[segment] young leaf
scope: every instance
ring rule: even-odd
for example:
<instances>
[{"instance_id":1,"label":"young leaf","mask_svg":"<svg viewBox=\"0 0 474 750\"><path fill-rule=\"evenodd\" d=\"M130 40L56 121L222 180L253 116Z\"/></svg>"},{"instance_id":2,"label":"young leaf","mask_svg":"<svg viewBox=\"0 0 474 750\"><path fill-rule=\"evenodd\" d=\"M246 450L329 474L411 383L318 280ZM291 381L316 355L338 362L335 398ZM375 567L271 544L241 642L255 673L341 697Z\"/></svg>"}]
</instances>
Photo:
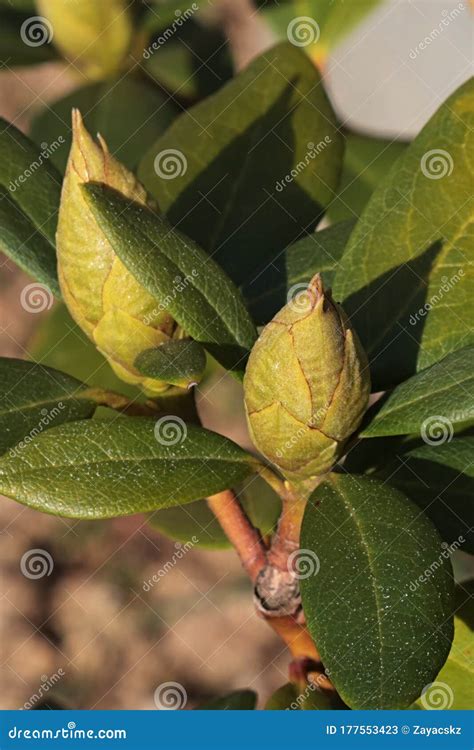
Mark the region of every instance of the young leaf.
<instances>
[{"instance_id":1,"label":"young leaf","mask_svg":"<svg viewBox=\"0 0 474 750\"><path fill-rule=\"evenodd\" d=\"M28 273L41 282L48 286L52 293L59 296L59 288L56 269L55 236L61 185L61 176L50 162L51 149L48 145L40 151L34 144L15 127L0 118L0 249Z\"/></svg>"},{"instance_id":2,"label":"young leaf","mask_svg":"<svg viewBox=\"0 0 474 750\"><path fill-rule=\"evenodd\" d=\"M332 221L341 221L355 218L360 216L374 190L385 177L395 161L403 154L407 147L405 143L374 138L348 132L345 136L345 149L342 174L337 196L328 208L328 215Z\"/></svg>"},{"instance_id":3,"label":"young leaf","mask_svg":"<svg viewBox=\"0 0 474 750\"><path fill-rule=\"evenodd\" d=\"M195 341L191 339L171 339L158 347L143 351L135 361L135 365L139 372L147 377L159 379L183 388L195 385L201 380L206 366L206 355L204 349Z\"/></svg>"},{"instance_id":4,"label":"young leaf","mask_svg":"<svg viewBox=\"0 0 474 750\"><path fill-rule=\"evenodd\" d=\"M395 460L387 463L376 475L402 491L427 513L437 528L440 535L448 545L454 545L453 550L457 549L474 554L474 471L474 437L465 437L459 436L448 442L421 446L410 450Z\"/></svg>"},{"instance_id":5,"label":"young leaf","mask_svg":"<svg viewBox=\"0 0 474 750\"><path fill-rule=\"evenodd\" d=\"M139 177L158 203L172 225L177 226L217 260L238 285L251 277L255 270L301 236L313 230L333 196L338 181L342 158L343 145L334 114L324 91L318 72L302 51L286 42L268 50L215 94L181 115L145 156L139 168Z\"/></svg>"},{"instance_id":6,"label":"young leaf","mask_svg":"<svg viewBox=\"0 0 474 750\"><path fill-rule=\"evenodd\" d=\"M185 505L155 511L149 518L150 525L173 539L186 543L192 541L195 546L210 549L223 549L232 547L214 514L210 509L205 498ZM263 537L273 532L281 511L281 500L265 481L257 476L252 476L238 492L238 498L253 525L258 529Z\"/></svg>"},{"instance_id":7,"label":"young leaf","mask_svg":"<svg viewBox=\"0 0 474 750\"><path fill-rule=\"evenodd\" d=\"M400 492L375 479L332 474L313 494L304 515L300 544L304 554L313 562L313 574L300 580L303 605L309 630L318 645L325 668L345 703L354 709L399 709L408 707L435 677L448 655L453 633L452 618L453 604L451 567L440 538L429 520ZM420 577L426 574L424 582L420 584Z\"/></svg>"},{"instance_id":8,"label":"young leaf","mask_svg":"<svg viewBox=\"0 0 474 750\"><path fill-rule=\"evenodd\" d=\"M196 710L252 710L256 708L257 698L257 694L251 690L237 690L223 697L214 699L203 704L197 707Z\"/></svg>"},{"instance_id":9,"label":"young leaf","mask_svg":"<svg viewBox=\"0 0 474 750\"><path fill-rule=\"evenodd\" d=\"M199 248L197 244L177 230L172 228L164 218L103 185L90 183L83 186L84 194L97 222L110 242L116 254L141 285L161 303L185 331L208 350L221 364L241 375L244 369L246 357L256 338L255 328L244 306L239 292L218 265Z\"/></svg>"},{"instance_id":10,"label":"young leaf","mask_svg":"<svg viewBox=\"0 0 474 750\"><path fill-rule=\"evenodd\" d=\"M340 263L334 282L334 294L343 304L361 338L371 361L375 388L380 390L404 380L418 370L424 369L453 351L474 342L474 330L470 324L474 311L474 279L471 232L473 217L472 190L472 161L465 156L474 150L474 79L461 86L440 108L396 163L373 194L352 235Z\"/></svg>"},{"instance_id":11,"label":"young leaf","mask_svg":"<svg viewBox=\"0 0 474 750\"><path fill-rule=\"evenodd\" d=\"M220 491L242 480L254 471L254 460L238 446L220 435L185 423L178 417L168 416L156 420L139 417L119 417L114 421L93 420L70 423L50 430L24 448L20 455L0 459L0 492L38 510L68 517L95 519L127 515L185 503Z\"/></svg>"},{"instance_id":12,"label":"young leaf","mask_svg":"<svg viewBox=\"0 0 474 750\"><path fill-rule=\"evenodd\" d=\"M376 414L361 433L361 437L371 437L406 434L419 432L426 442L439 441L445 432L447 438L452 437L454 423L466 422L474 417L474 345L454 352L430 367L420 372L398 386L390 393L379 410L375 407Z\"/></svg>"},{"instance_id":13,"label":"young leaf","mask_svg":"<svg viewBox=\"0 0 474 750\"><path fill-rule=\"evenodd\" d=\"M355 221L344 221L322 230L312 233L288 247L269 264L256 273L254 278L243 287L243 293L250 311L257 324L264 325L292 298L300 291L306 288L316 273L321 273L325 287L330 286L340 258L355 225Z\"/></svg>"},{"instance_id":14,"label":"young leaf","mask_svg":"<svg viewBox=\"0 0 474 750\"><path fill-rule=\"evenodd\" d=\"M130 45L133 29L129 10L130 6L125 0L103 0L99 3L94 0L84 0L72 3L68 0L36 0L38 11L50 24L54 30L54 44L75 67L80 69L89 80L101 79L115 74L122 66Z\"/></svg>"},{"instance_id":15,"label":"young leaf","mask_svg":"<svg viewBox=\"0 0 474 750\"><path fill-rule=\"evenodd\" d=\"M64 138L63 146L52 154L51 160L60 171L64 173L71 143L70 113L73 108L79 108L84 114L84 123L88 130L94 134L98 132L104 137L112 154L130 169L134 170L143 153L170 124L180 111L170 98L159 89L131 75L86 86L49 105L32 121L31 136L37 143L56 141L59 134Z\"/></svg>"},{"instance_id":16,"label":"young leaf","mask_svg":"<svg viewBox=\"0 0 474 750\"><path fill-rule=\"evenodd\" d=\"M0 454L20 443L13 453L17 454L22 451L45 430L68 421L85 419L93 415L96 405L87 395L88 386L60 371L22 360L0 357Z\"/></svg>"}]
</instances>

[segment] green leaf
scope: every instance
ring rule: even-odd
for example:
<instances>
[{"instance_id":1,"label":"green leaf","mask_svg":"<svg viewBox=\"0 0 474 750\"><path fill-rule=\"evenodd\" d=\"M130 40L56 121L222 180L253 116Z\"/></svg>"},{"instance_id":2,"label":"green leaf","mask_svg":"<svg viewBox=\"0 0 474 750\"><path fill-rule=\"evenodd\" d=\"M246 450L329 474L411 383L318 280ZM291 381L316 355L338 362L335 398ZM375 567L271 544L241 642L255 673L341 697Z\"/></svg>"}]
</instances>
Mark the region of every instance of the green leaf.
<instances>
[{"instance_id":1,"label":"green leaf","mask_svg":"<svg viewBox=\"0 0 474 750\"><path fill-rule=\"evenodd\" d=\"M19 455L19 451L27 453L29 447L45 430L68 421L84 419L92 416L96 406L93 400L88 398L86 385L62 372L23 360L0 357L0 454L19 444L12 452L12 455Z\"/></svg>"},{"instance_id":2,"label":"green leaf","mask_svg":"<svg viewBox=\"0 0 474 750\"><path fill-rule=\"evenodd\" d=\"M0 5L0 19L2 31L0 39L0 63L3 68L11 68L15 66L34 65L56 59L58 54L51 43L53 36L52 27L43 19L39 19L30 7L33 4L26 1L14 0L13 8L9 1L9 7L2 7L7 4L5 0L1 0Z\"/></svg>"},{"instance_id":3,"label":"green leaf","mask_svg":"<svg viewBox=\"0 0 474 750\"><path fill-rule=\"evenodd\" d=\"M300 706L297 702L298 694L298 690L295 684L291 683L286 683L276 690L269 698L265 706L265 710L300 710Z\"/></svg>"},{"instance_id":4,"label":"green leaf","mask_svg":"<svg viewBox=\"0 0 474 750\"><path fill-rule=\"evenodd\" d=\"M328 214L331 220L338 222L359 217L366 205L373 191L387 174L395 161L405 152L407 145L403 143L364 136L349 132L345 136L345 149L342 175L337 196L328 208Z\"/></svg>"},{"instance_id":5,"label":"green leaf","mask_svg":"<svg viewBox=\"0 0 474 750\"><path fill-rule=\"evenodd\" d=\"M335 277L334 294L351 318L371 361L373 383L376 390L382 390L405 379L418 370L426 368L451 352L474 342L474 328L470 325L474 312L474 267L472 263L473 179L471 155L474 151L474 78L459 88L440 108L396 163L374 193L351 236Z\"/></svg>"},{"instance_id":6,"label":"green leaf","mask_svg":"<svg viewBox=\"0 0 474 750\"><path fill-rule=\"evenodd\" d=\"M448 655L452 639L452 571L438 535L431 523L402 493L372 478L337 475L333 474L315 490L304 514L300 545L312 566L313 574L300 580L304 610L309 630L318 646L326 671L345 703L354 709L399 709L408 707L435 677ZM428 569L424 584L417 582Z\"/></svg>"},{"instance_id":7,"label":"green leaf","mask_svg":"<svg viewBox=\"0 0 474 750\"><path fill-rule=\"evenodd\" d=\"M86 86L76 90L62 99L48 105L32 122L31 137L39 144L44 142L51 143L61 135L64 140L64 145L52 154L51 161L63 173L65 169L71 143L71 111L75 107L84 113L84 122L89 132L95 133L99 132L105 139L111 153L131 170L135 169L141 156L166 129L180 111L170 98L157 88L130 75L121 78Z\"/></svg>"},{"instance_id":8,"label":"green leaf","mask_svg":"<svg viewBox=\"0 0 474 750\"><path fill-rule=\"evenodd\" d=\"M257 324L265 324L287 303L288 299L307 286L316 273L321 273L325 287L330 287L340 257L355 225L355 221L345 221L307 236L288 247L244 286L243 291L249 310Z\"/></svg>"},{"instance_id":9,"label":"green leaf","mask_svg":"<svg viewBox=\"0 0 474 750\"><path fill-rule=\"evenodd\" d=\"M210 509L205 498L182 506L155 511L149 518L150 525L173 539L186 543L192 541L195 546L208 549L226 549L232 546L216 518ZM273 532L281 511L281 500L265 481L258 476L252 476L244 483L243 487L237 490L239 500L254 526L259 529L263 537Z\"/></svg>"},{"instance_id":10,"label":"green leaf","mask_svg":"<svg viewBox=\"0 0 474 750\"><path fill-rule=\"evenodd\" d=\"M17 263L20 267L39 281L47 285L53 294L59 297L59 287L56 268L55 237L61 185L61 177L50 161L52 143L40 152L36 146L14 126L0 118L0 250ZM57 148L61 145L58 139Z\"/></svg>"},{"instance_id":11,"label":"green leaf","mask_svg":"<svg viewBox=\"0 0 474 750\"><path fill-rule=\"evenodd\" d=\"M454 627L455 631L453 644L447 661L434 682L427 689L416 705L425 709L433 709L472 710L472 687L474 679L474 582L463 583L456 592L456 615L454 619Z\"/></svg>"},{"instance_id":12,"label":"green leaf","mask_svg":"<svg viewBox=\"0 0 474 750\"><path fill-rule=\"evenodd\" d=\"M257 698L257 694L251 690L237 690L223 697L214 699L203 704L197 707L196 710L253 710L256 708Z\"/></svg>"},{"instance_id":13,"label":"green leaf","mask_svg":"<svg viewBox=\"0 0 474 750\"><path fill-rule=\"evenodd\" d=\"M191 339L177 339L166 342L158 347L142 351L134 363L139 372L145 376L162 380L181 387L189 387L198 383L201 379L206 366L206 355L204 349L195 341Z\"/></svg>"},{"instance_id":14,"label":"green leaf","mask_svg":"<svg viewBox=\"0 0 474 750\"><path fill-rule=\"evenodd\" d=\"M427 443L450 439L453 434L453 424L466 422L474 416L474 346L461 349L450 354L441 361L422 371L395 388L387 397L378 411L375 404L376 414L361 433L361 437L371 437L406 434L418 432Z\"/></svg>"},{"instance_id":15,"label":"green leaf","mask_svg":"<svg viewBox=\"0 0 474 750\"><path fill-rule=\"evenodd\" d=\"M474 527L474 437L455 437L452 441L436 445L424 445L411 450L394 460L388 462L376 475L402 491L420 507L425 511L437 528L441 537L450 545L454 545L453 551L457 549L474 554L474 537L472 531Z\"/></svg>"},{"instance_id":16,"label":"green leaf","mask_svg":"<svg viewBox=\"0 0 474 750\"><path fill-rule=\"evenodd\" d=\"M222 365L242 376L246 357L256 338L255 328L245 308L239 292L219 266L192 241L178 230L172 228L163 217L131 201L104 185L88 183L83 186L84 193L99 225L112 245L116 253L142 286L162 304L185 331L189 335L204 346Z\"/></svg>"},{"instance_id":17,"label":"green leaf","mask_svg":"<svg viewBox=\"0 0 474 750\"><path fill-rule=\"evenodd\" d=\"M155 198L170 222L192 238L221 264L237 285L251 277L256 269L277 256L280 251L315 227L333 196L338 182L343 148L335 117L325 93L317 70L303 53L287 42L266 51L219 91L181 115L145 156L139 168L139 178ZM166 154L169 158L169 173L162 177Z\"/></svg>"},{"instance_id":18,"label":"green leaf","mask_svg":"<svg viewBox=\"0 0 474 750\"><path fill-rule=\"evenodd\" d=\"M296 43L304 47L310 55L316 59L324 59L328 52L344 39L364 18L368 14L380 4L381 0L358 0L352 3L348 3L344 0L284 0L274 4L266 3L263 13L273 29L277 31L283 39L287 37L294 39Z\"/></svg>"},{"instance_id":19,"label":"green leaf","mask_svg":"<svg viewBox=\"0 0 474 750\"><path fill-rule=\"evenodd\" d=\"M74 422L48 430L15 457L7 456L0 460L0 492L33 508L46 512L69 517L90 519L107 518L143 512L187 502L218 492L242 480L254 471L254 461L247 453L226 438L198 427L187 425L178 417L169 416L156 420L139 417L119 417L114 421L95 420Z\"/></svg>"},{"instance_id":20,"label":"green leaf","mask_svg":"<svg viewBox=\"0 0 474 750\"><path fill-rule=\"evenodd\" d=\"M143 53L143 67L152 79L179 98L194 101L210 95L232 77L233 67L225 38L219 30L206 27L190 18L186 23L176 30L172 37L168 37L165 44L161 35L153 39ZM189 9L189 2L186 0L184 10ZM149 13L154 17L154 11Z\"/></svg>"}]
</instances>

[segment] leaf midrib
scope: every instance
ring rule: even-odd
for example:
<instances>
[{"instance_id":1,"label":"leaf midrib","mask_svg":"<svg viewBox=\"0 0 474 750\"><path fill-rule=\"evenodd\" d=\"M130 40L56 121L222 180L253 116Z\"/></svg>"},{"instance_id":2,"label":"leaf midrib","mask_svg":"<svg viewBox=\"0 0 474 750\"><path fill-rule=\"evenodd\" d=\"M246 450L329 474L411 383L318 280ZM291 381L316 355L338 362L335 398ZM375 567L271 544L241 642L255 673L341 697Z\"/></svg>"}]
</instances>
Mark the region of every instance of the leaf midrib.
<instances>
[{"instance_id":1,"label":"leaf midrib","mask_svg":"<svg viewBox=\"0 0 474 750\"><path fill-rule=\"evenodd\" d=\"M12 407L14 408L0 411L0 417L20 412L20 413L24 410L31 410L38 407L50 405L56 405L63 401L75 401L80 400L89 402L92 404L95 402L91 399L89 399L85 396L80 396L81 390L74 394L68 394L64 396L60 396L45 400L42 400L34 402L28 402L24 404Z\"/></svg>"}]
</instances>

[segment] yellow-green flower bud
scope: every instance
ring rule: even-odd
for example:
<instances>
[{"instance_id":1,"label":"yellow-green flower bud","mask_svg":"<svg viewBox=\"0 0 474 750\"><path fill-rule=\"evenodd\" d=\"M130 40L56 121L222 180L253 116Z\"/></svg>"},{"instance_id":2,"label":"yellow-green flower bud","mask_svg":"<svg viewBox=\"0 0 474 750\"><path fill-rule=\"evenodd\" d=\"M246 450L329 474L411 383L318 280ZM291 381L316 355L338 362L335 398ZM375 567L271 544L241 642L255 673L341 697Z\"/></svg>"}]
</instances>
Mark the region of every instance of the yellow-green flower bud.
<instances>
[{"instance_id":1,"label":"yellow-green flower bud","mask_svg":"<svg viewBox=\"0 0 474 750\"><path fill-rule=\"evenodd\" d=\"M351 328L342 308L332 301L329 291L325 292L319 274L312 279L307 289L300 293L283 308L263 330L250 355L244 381L246 411L251 435L256 446L290 481L301 482L328 471L342 454L346 440L358 427L367 406L370 389L370 380L367 358L355 332Z\"/></svg>"},{"instance_id":2,"label":"yellow-green flower bud","mask_svg":"<svg viewBox=\"0 0 474 750\"><path fill-rule=\"evenodd\" d=\"M103 139L99 136L99 144L95 143L85 128L79 110L73 110L73 139L62 190L57 234L58 274L63 297L73 317L107 359L118 376L127 382L140 385L150 394L163 392L169 385L158 380L141 376L134 364L138 355L167 341L177 333L175 321L135 279L115 254L109 242L96 222L81 191L81 185L88 181L102 182L138 202L145 204L147 199L146 192L131 173L110 154Z\"/></svg>"},{"instance_id":3,"label":"yellow-green flower bud","mask_svg":"<svg viewBox=\"0 0 474 750\"><path fill-rule=\"evenodd\" d=\"M38 10L50 25L51 35L54 43L67 58L91 80L102 79L115 74L122 67L130 46L133 30L126 0L37 0Z\"/></svg>"}]
</instances>

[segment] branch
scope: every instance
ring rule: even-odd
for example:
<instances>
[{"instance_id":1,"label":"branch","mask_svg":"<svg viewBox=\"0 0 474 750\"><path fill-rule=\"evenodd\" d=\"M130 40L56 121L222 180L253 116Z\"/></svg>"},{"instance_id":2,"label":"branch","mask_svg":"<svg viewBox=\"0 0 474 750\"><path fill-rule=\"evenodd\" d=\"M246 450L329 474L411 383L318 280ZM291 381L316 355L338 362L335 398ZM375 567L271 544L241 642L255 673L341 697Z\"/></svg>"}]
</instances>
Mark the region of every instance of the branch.
<instances>
[{"instance_id":1,"label":"branch","mask_svg":"<svg viewBox=\"0 0 474 750\"><path fill-rule=\"evenodd\" d=\"M266 549L258 531L254 528L241 505L235 493L231 490L226 490L206 498L208 504L218 520L225 533L235 548L245 569L253 582L266 564Z\"/></svg>"}]
</instances>

